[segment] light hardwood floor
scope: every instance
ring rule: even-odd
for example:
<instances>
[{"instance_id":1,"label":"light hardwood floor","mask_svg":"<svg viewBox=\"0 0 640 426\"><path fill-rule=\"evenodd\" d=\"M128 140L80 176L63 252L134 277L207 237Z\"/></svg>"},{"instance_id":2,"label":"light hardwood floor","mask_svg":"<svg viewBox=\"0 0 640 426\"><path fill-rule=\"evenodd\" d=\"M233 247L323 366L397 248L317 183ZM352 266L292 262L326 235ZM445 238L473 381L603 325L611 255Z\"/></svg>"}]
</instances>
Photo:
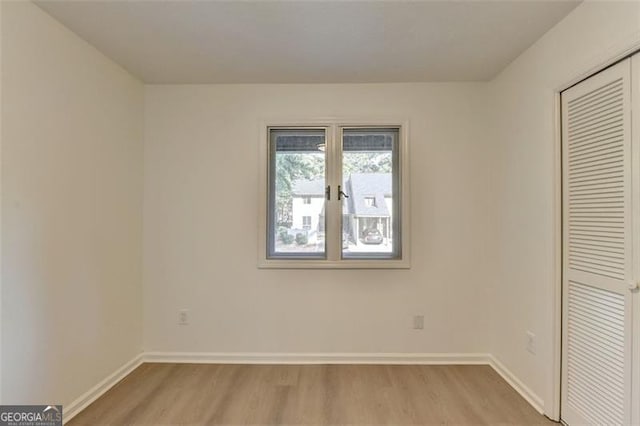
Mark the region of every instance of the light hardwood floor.
<instances>
[{"instance_id":1,"label":"light hardwood floor","mask_svg":"<svg viewBox=\"0 0 640 426\"><path fill-rule=\"evenodd\" d=\"M293 365L217 365L195 364L143 364L108 392L75 417L68 425L378 425L428 425L439 424L462 425L524 425L555 424L539 414L488 366Z\"/></svg>"}]
</instances>

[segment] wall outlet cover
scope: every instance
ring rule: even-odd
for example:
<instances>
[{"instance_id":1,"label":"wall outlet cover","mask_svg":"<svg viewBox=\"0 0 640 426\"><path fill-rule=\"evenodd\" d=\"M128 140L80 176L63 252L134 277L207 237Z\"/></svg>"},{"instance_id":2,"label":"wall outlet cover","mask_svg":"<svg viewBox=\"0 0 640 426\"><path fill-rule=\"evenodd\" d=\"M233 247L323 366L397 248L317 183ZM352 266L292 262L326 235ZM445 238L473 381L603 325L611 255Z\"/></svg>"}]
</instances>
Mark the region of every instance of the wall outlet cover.
<instances>
[{"instance_id":1,"label":"wall outlet cover","mask_svg":"<svg viewBox=\"0 0 640 426\"><path fill-rule=\"evenodd\" d=\"M422 315L415 315L413 318L413 328L416 329L420 330L424 329L424 316Z\"/></svg>"},{"instance_id":2,"label":"wall outlet cover","mask_svg":"<svg viewBox=\"0 0 640 426\"><path fill-rule=\"evenodd\" d=\"M181 325L188 325L189 323L189 310L187 309L181 309L178 314L178 324Z\"/></svg>"},{"instance_id":3,"label":"wall outlet cover","mask_svg":"<svg viewBox=\"0 0 640 426\"><path fill-rule=\"evenodd\" d=\"M526 350L532 354L536 355L536 335L533 333L527 330L526 335L527 337Z\"/></svg>"}]
</instances>

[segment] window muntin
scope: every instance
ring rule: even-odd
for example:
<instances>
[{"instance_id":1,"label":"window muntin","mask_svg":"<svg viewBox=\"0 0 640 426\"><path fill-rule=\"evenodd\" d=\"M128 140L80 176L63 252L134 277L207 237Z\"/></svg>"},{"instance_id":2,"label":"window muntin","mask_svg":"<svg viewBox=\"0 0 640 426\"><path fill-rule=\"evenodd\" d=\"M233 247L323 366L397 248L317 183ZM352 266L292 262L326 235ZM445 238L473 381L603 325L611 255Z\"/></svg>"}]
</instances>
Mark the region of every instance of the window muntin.
<instances>
[{"instance_id":1,"label":"window muntin","mask_svg":"<svg viewBox=\"0 0 640 426\"><path fill-rule=\"evenodd\" d=\"M326 156L324 149L326 142L325 129L269 129L269 183L268 230L267 241L269 258L301 258L326 259L326 244L324 236L324 217L325 204L324 193L326 185ZM304 202L309 197L310 203Z\"/></svg>"}]
</instances>

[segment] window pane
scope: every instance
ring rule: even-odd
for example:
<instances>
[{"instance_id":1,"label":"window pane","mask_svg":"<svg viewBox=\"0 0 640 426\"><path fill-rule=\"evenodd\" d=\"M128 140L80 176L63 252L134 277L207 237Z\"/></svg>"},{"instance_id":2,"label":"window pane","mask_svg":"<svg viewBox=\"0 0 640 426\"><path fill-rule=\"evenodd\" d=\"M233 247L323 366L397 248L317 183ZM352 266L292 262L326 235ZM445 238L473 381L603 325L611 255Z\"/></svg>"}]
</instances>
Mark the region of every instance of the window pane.
<instances>
[{"instance_id":1,"label":"window pane","mask_svg":"<svg viewBox=\"0 0 640 426\"><path fill-rule=\"evenodd\" d=\"M270 160L269 223L268 250L270 257L304 257L325 258L325 190L326 186L325 169L325 130L281 130L271 129L270 134Z\"/></svg>"},{"instance_id":2,"label":"window pane","mask_svg":"<svg viewBox=\"0 0 640 426\"><path fill-rule=\"evenodd\" d=\"M349 198L343 198L342 215L342 258L400 258L399 206L398 129L345 129L343 133L342 150L342 172L343 190Z\"/></svg>"}]
</instances>

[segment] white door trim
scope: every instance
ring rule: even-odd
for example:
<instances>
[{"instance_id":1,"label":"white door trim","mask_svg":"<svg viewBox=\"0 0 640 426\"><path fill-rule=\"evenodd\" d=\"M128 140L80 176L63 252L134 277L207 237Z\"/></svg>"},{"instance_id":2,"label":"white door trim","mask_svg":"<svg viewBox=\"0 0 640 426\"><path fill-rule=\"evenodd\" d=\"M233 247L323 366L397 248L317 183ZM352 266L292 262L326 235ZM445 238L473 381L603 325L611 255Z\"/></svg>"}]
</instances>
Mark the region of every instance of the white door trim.
<instances>
[{"instance_id":1,"label":"white door trim","mask_svg":"<svg viewBox=\"0 0 640 426\"><path fill-rule=\"evenodd\" d=\"M545 406L545 414L554 421L560 421L561 393L562 333L562 270L563 266L562 245L563 241L562 234L562 215L563 211L562 202L562 163L561 92L557 91L554 95L554 173L553 208L554 212L553 219L553 275L551 280L552 286L552 301L553 329L551 334L552 338L552 378L551 387L549 391L550 399Z\"/></svg>"},{"instance_id":2,"label":"white door trim","mask_svg":"<svg viewBox=\"0 0 640 426\"><path fill-rule=\"evenodd\" d=\"M631 57L631 108L633 112L631 119L632 137L631 144L631 169L632 215L631 219L633 235L640 235L640 111L640 52ZM632 388L631 393L632 397L631 416L632 424L640 424L640 296L637 289L633 294L632 311L633 328L635 332L632 353ZM632 277L637 283L640 279L640 238L634 238L632 249Z\"/></svg>"}]
</instances>

